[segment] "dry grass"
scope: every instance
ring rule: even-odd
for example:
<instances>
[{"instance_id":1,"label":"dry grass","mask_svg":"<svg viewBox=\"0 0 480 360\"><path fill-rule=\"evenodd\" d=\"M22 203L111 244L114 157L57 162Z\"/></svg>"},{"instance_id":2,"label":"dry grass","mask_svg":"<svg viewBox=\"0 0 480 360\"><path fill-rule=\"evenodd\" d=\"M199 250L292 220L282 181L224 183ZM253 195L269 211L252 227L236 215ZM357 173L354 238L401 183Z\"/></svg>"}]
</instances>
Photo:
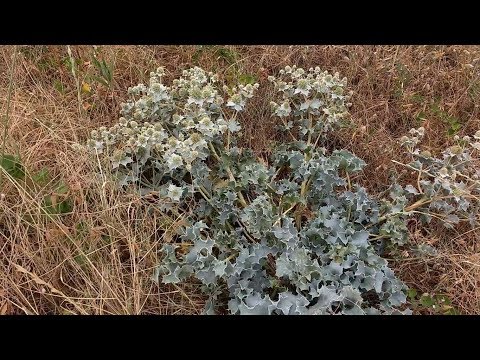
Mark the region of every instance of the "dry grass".
<instances>
[{"instance_id":1,"label":"dry grass","mask_svg":"<svg viewBox=\"0 0 480 360\"><path fill-rule=\"evenodd\" d=\"M456 122L460 125L459 135L468 134L480 127L479 105L480 87L480 47L456 46L224 46L201 47L185 46L108 46L101 48L101 57L114 64L113 85L110 89L92 81L90 93L82 93L79 104L77 81L64 63L68 56L66 47L21 47L13 74L13 85L6 150L8 154L19 153L27 173L26 181L17 183L6 176L0 190L6 195L0 202L0 313L55 314L132 314L199 313L203 301L195 284L181 287L159 286L151 281L154 266L158 263L158 249L163 239L156 229L166 220L146 200L134 195L118 193L106 175L94 176L95 160L72 149L74 141L83 142L92 128L111 124L117 119L119 106L128 87L148 79L149 72L160 65L165 66L171 79L193 64L220 73L227 82L247 73L256 77L261 84L284 65L315 66L346 76L354 93L352 112L354 125L332 136L332 145L349 148L370 164L359 180L372 194L384 190L396 170L407 180L409 174L389 161L403 156L395 140L410 128L422 124L427 130L426 145L433 153L449 142L448 129ZM399 276L409 284L423 292L448 294L456 307L465 313L480 313L480 250L478 244L479 232L466 229L448 232L440 228L412 229L413 241L434 243L441 255L428 259L416 259L411 256L395 262ZM242 142L261 155L268 153L275 136L269 113L269 95L263 87L241 120L244 127ZM0 52L0 114L6 114L8 85L13 62L13 47L1 47ZM67 197L73 202L73 211L60 217L47 216L42 211L42 198L52 195L57 202ZM78 82L81 86L87 74L95 73L90 58L92 46L72 47L72 55L79 60ZM49 169L50 180L41 186L28 179L42 169ZM67 184L68 194L54 194L59 180Z\"/></svg>"}]
</instances>

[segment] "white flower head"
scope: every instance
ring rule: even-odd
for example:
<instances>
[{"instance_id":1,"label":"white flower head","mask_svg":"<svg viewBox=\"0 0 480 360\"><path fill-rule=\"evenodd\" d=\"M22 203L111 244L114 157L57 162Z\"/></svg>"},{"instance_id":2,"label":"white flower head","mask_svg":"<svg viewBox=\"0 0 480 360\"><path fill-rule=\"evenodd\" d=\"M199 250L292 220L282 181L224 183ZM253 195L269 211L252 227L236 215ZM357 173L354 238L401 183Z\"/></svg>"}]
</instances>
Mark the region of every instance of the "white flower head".
<instances>
[{"instance_id":1,"label":"white flower head","mask_svg":"<svg viewBox=\"0 0 480 360\"><path fill-rule=\"evenodd\" d=\"M241 130L241 126L239 124L235 119L232 119L228 121L227 125L230 132L237 132Z\"/></svg>"},{"instance_id":2,"label":"white flower head","mask_svg":"<svg viewBox=\"0 0 480 360\"><path fill-rule=\"evenodd\" d=\"M309 91L311 87L307 80L305 79L299 79L297 83L297 87L294 92L294 94L300 93L303 95L307 96L309 95Z\"/></svg>"},{"instance_id":3,"label":"white flower head","mask_svg":"<svg viewBox=\"0 0 480 360\"><path fill-rule=\"evenodd\" d=\"M409 142L410 138L407 136L402 136L400 139L400 143L403 144L405 144Z\"/></svg>"},{"instance_id":4,"label":"white flower head","mask_svg":"<svg viewBox=\"0 0 480 360\"><path fill-rule=\"evenodd\" d=\"M243 100L241 95L239 94L234 94L228 101L226 105L229 107L230 107L237 111L242 111L245 105L245 100Z\"/></svg>"},{"instance_id":5,"label":"white flower head","mask_svg":"<svg viewBox=\"0 0 480 360\"><path fill-rule=\"evenodd\" d=\"M291 112L291 108L289 103L287 102L289 101L285 101L282 105L275 110L275 114L280 117L283 117L288 116Z\"/></svg>"},{"instance_id":6,"label":"white flower head","mask_svg":"<svg viewBox=\"0 0 480 360\"><path fill-rule=\"evenodd\" d=\"M213 136L217 134L218 133L218 129L217 127L211 120L208 116L205 116L201 118L196 126L196 129L206 136Z\"/></svg>"},{"instance_id":7,"label":"white flower head","mask_svg":"<svg viewBox=\"0 0 480 360\"><path fill-rule=\"evenodd\" d=\"M439 170L439 174L441 178L443 178L448 177L449 173L447 168L443 167Z\"/></svg>"},{"instance_id":8,"label":"white flower head","mask_svg":"<svg viewBox=\"0 0 480 360\"><path fill-rule=\"evenodd\" d=\"M172 201L179 202L181 198L183 192L183 188L181 187L179 187L173 184L170 184L168 188L168 192L167 195Z\"/></svg>"},{"instance_id":9,"label":"white flower head","mask_svg":"<svg viewBox=\"0 0 480 360\"><path fill-rule=\"evenodd\" d=\"M227 129L228 127L228 123L222 118L218 118L216 122L216 126L217 126L220 133L224 133Z\"/></svg>"},{"instance_id":10,"label":"white flower head","mask_svg":"<svg viewBox=\"0 0 480 360\"><path fill-rule=\"evenodd\" d=\"M167 157L166 159L167 165L170 171L182 166L183 164L183 160L181 156L177 154L172 154L165 157Z\"/></svg>"}]
</instances>

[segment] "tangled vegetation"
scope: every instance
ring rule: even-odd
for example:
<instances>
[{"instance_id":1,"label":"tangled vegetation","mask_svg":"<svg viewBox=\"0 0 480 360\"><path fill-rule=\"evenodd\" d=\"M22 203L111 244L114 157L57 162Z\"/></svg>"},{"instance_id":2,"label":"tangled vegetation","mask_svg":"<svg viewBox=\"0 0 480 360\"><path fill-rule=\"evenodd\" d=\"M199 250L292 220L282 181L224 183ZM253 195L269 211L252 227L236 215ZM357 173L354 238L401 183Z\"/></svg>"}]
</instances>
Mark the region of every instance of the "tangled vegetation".
<instances>
[{"instance_id":1,"label":"tangled vegetation","mask_svg":"<svg viewBox=\"0 0 480 360\"><path fill-rule=\"evenodd\" d=\"M120 186L157 195L157 205L165 215L163 259L154 273L154 280L166 283L180 283L196 277L203 285L203 290L209 297L204 313L260 314L411 314L405 306L407 288L389 267L384 255L393 247L405 245L408 239L407 220L415 215L428 224L433 219L451 227L462 221L469 221L473 227L478 210L479 172L473 165L480 148L480 131L471 137L456 138L458 145L448 148L438 157L417 147L426 130L414 129L400 140L412 158L412 163L402 165L418 174L416 183L402 186L393 179L390 189L382 196L373 197L351 179L367 164L345 149L328 149L325 144L329 134L350 121L348 109L351 93L346 92L346 79L315 68L307 70L288 66L281 70L278 77L269 76L277 98L271 103L272 113L288 140L275 148L268 160L256 157L250 149L239 148L236 136L241 129L237 118L258 89L258 84L220 86L217 76L196 67L186 71L169 86L162 82L163 69L152 72L148 86L141 84L129 89L130 100L123 105L119 122L109 129L94 130L88 145L104 163L108 163Z\"/></svg>"}]
</instances>

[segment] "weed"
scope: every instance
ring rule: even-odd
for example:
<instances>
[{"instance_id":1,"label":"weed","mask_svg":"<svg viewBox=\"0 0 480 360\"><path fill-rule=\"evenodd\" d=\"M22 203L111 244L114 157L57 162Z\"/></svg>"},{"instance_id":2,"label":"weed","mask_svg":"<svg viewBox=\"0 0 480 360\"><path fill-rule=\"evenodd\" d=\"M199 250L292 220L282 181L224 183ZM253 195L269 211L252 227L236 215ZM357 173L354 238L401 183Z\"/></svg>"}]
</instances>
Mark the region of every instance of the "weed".
<instances>
[{"instance_id":1,"label":"weed","mask_svg":"<svg viewBox=\"0 0 480 360\"><path fill-rule=\"evenodd\" d=\"M218 59L222 59L223 60L229 65L233 65L237 60L237 54L235 51L225 47L220 47L216 49L215 53L218 57Z\"/></svg>"},{"instance_id":2,"label":"weed","mask_svg":"<svg viewBox=\"0 0 480 360\"><path fill-rule=\"evenodd\" d=\"M461 128L462 125L460 121L457 117L453 116L452 116L447 112L441 109L439 104L439 100L437 99L431 107L431 110L435 116L436 116L443 122L449 126L447 131L448 135L452 136L458 133L458 132Z\"/></svg>"},{"instance_id":3,"label":"weed","mask_svg":"<svg viewBox=\"0 0 480 360\"><path fill-rule=\"evenodd\" d=\"M395 83L394 91L394 95L397 99L402 97L404 92L404 88L409 84L412 78L411 74L407 67L403 64L401 63L396 64L397 77Z\"/></svg>"},{"instance_id":4,"label":"weed","mask_svg":"<svg viewBox=\"0 0 480 360\"><path fill-rule=\"evenodd\" d=\"M90 77L94 80L103 85L107 87L111 87L113 82L113 64L107 63L105 59L98 59L95 53L92 57L92 62L94 66L97 71L98 75L91 75Z\"/></svg>"},{"instance_id":5,"label":"weed","mask_svg":"<svg viewBox=\"0 0 480 360\"><path fill-rule=\"evenodd\" d=\"M413 308L420 312L427 311L432 314L443 315L459 315L460 313L452 304L451 299L447 295L443 294L436 294L432 295L428 293L418 294L417 290L412 288L407 291L407 295L410 303Z\"/></svg>"},{"instance_id":6,"label":"weed","mask_svg":"<svg viewBox=\"0 0 480 360\"><path fill-rule=\"evenodd\" d=\"M17 156L5 154L0 158L0 166L11 176L15 179L22 179L25 177L25 173L24 168L19 157Z\"/></svg>"},{"instance_id":7,"label":"weed","mask_svg":"<svg viewBox=\"0 0 480 360\"><path fill-rule=\"evenodd\" d=\"M71 212L73 208L73 204L72 200L69 196L69 191L67 186L63 182L59 182L56 187L54 191L49 195L45 196L43 200L43 209L47 214L54 215L62 215L67 214Z\"/></svg>"}]
</instances>

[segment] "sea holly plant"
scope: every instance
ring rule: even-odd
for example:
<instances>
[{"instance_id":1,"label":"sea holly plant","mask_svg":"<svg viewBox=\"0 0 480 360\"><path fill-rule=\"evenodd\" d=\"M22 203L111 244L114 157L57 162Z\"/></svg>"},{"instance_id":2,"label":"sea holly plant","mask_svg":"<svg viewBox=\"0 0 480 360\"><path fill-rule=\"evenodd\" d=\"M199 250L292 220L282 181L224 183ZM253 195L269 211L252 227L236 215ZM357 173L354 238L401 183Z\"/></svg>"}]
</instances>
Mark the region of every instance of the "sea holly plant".
<instances>
[{"instance_id":1,"label":"sea holly plant","mask_svg":"<svg viewBox=\"0 0 480 360\"><path fill-rule=\"evenodd\" d=\"M416 182L403 188L397 185L395 189L397 198L405 206L397 207L388 214L390 221L398 217L410 216L415 213L424 223L429 223L433 220L438 221L448 228L453 228L457 223L466 222L473 227L477 226L479 209L480 183L480 131L476 132L473 137L467 136L461 138L457 135L454 136L455 145L449 147L442 151L439 157L433 155L427 150L421 150L420 143L425 134L425 129L422 127L410 130L409 136L404 136L399 140L413 160L409 163L404 164L391 160L413 171L416 176Z\"/></svg>"},{"instance_id":2,"label":"sea holly plant","mask_svg":"<svg viewBox=\"0 0 480 360\"><path fill-rule=\"evenodd\" d=\"M258 84L239 85L235 87L222 86L216 75L196 67L186 71L169 85L163 83L164 69L151 73L149 85L139 85L129 89L130 100L123 104L120 121L109 129L103 128L93 132L88 146L112 171L121 186L137 188L143 193L157 192L159 200L157 206L169 217L182 219L173 234L166 228L161 262L154 273L155 282L170 283L198 280L208 297L205 314L411 314L406 307L406 287L389 267L383 253L386 243L400 246L406 242L408 233L405 223L408 217L421 212L428 220L429 211L441 208L447 221L454 223L456 214L469 211L474 205L476 175L467 170L473 151L478 149L477 142L461 145L459 150L445 152L442 160L427 156L415 148L423 130L414 130L404 142L415 159L413 163L404 165L420 172L418 184L422 187L392 185L389 198L377 199L368 195L367 190L352 181L366 164L351 152L341 149L327 150L325 146L329 133L348 121L349 94L345 91L346 80L316 68L307 70L286 66L277 77L269 77L276 97L272 103L272 115L290 139L276 148L267 161L257 158L252 151L238 146L237 135L241 127L237 119L255 93Z\"/></svg>"}]
</instances>

